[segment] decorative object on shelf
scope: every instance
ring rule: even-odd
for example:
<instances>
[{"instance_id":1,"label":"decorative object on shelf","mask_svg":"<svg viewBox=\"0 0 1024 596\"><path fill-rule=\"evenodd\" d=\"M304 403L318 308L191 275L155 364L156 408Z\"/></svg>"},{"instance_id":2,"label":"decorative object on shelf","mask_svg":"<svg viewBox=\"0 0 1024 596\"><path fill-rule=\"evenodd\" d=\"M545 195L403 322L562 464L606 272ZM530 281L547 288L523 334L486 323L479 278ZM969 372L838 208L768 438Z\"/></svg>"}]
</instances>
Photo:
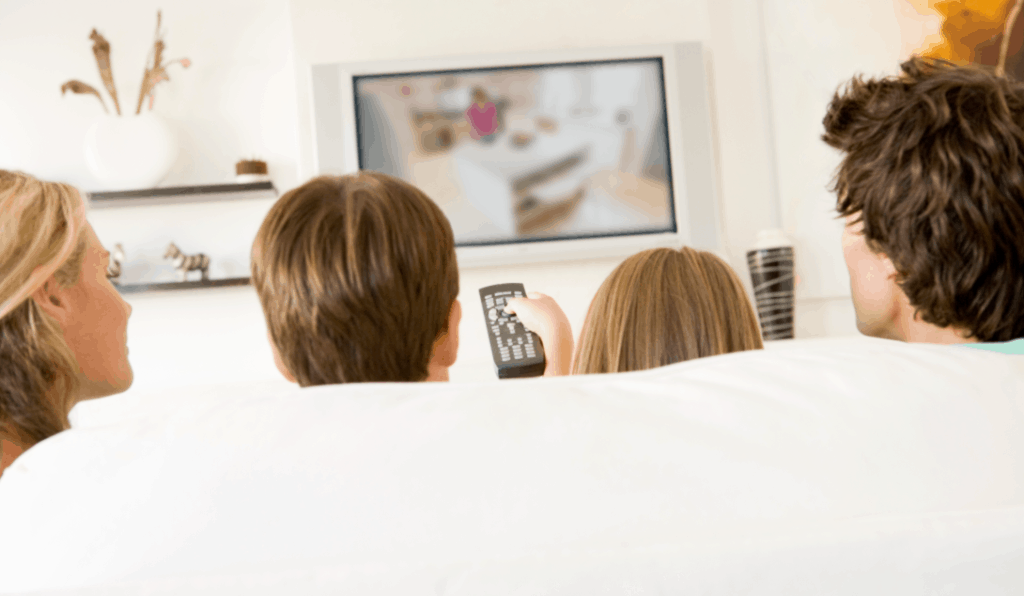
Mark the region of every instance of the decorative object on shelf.
<instances>
[{"instance_id":1,"label":"decorative object on shelf","mask_svg":"<svg viewBox=\"0 0 1024 596\"><path fill-rule=\"evenodd\" d=\"M266 162L254 158L250 160L245 159L241 160L235 164L236 178L236 182L239 183L265 182L270 180Z\"/></svg>"},{"instance_id":2,"label":"decorative object on shelf","mask_svg":"<svg viewBox=\"0 0 1024 596\"><path fill-rule=\"evenodd\" d=\"M122 118L111 115L101 115L86 132L84 149L86 162L91 172L106 190L120 190L155 186L166 176L177 157L178 149L176 139L167 124L156 115L148 112L140 115Z\"/></svg>"},{"instance_id":3,"label":"decorative object on shelf","mask_svg":"<svg viewBox=\"0 0 1024 596\"><path fill-rule=\"evenodd\" d=\"M119 284L122 271L122 265L125 261L125 255L123 246L119 243L114 245L114 251L111 253L110 260L107 271L108 278L115 284Z\"/></svg>"},{"instance_id":4,"label":"decorative object on shelf","mask_svg":"<svg viewBox=\"0 0 1024 596\"><path fill-rule=\"evenodd\" d=\"M201 271L201 280L205 281L208 280L208 269L210 261L209 257L205 254L199 253L192 255L184 255L173 242L168 245L163 258L166 259L171 259L176 269L178 270L181 281L186 281L189 271Z\"/></svg>"},{"instance_id":5,"label":"decorative object on shelf","mask_svg":"<svg viewBox=\"0 0 1024 596\"><path fill-rule=\"evenodd\" d=\"M163 53L165 46L161 29L161 14L158 10L154 47L147 59L135 115L123 117L110 64L111 44L94 28L92 32L93 51L104 87L110 96L116 115L110 113L99 91L89 84L72 79L61 86L62 95L69 91L73 93L94 95L100 100L106 114L100 115L86 133L84 148L86 162L93 175L109 190L116 190L156 186L166 175L177 157L177 144L171 129L158 117L150 112L143 113L142 107L148 97L150 111L155 99L155 88L158 83L170 80L166 69L176 63L187 69L191 64L187 57L164 62Z\"/></svg>"},{"instance_id":6,"label":"decorative object on shelf","mask_svg":"<svg viewBox=\"0 0 1024 596\"><path fill-rule=\"evenodd\" d=\"M754 249L747 252L747 257L762 334L764 340L793 339L794 332L794 252L792 243L781 230L762 230L758 234Z\"/></svg>"}]
</instances>

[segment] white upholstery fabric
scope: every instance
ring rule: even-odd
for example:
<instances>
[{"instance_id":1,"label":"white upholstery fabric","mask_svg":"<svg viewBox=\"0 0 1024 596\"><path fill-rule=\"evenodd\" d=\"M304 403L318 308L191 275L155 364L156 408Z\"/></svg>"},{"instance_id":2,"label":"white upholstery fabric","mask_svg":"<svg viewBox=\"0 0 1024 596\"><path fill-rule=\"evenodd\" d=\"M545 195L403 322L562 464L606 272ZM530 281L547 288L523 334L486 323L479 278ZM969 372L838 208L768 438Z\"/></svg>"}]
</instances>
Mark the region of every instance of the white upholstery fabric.
<instances>
[{"instance_id":1,"label":"white upholstery fabric","mask_svg":"<svg viewBox=\"0 0 1024 596\"><path fill-rule=\"evenodd\" d=\"M794 342L782 349L727 355L639 373L479 384L373 384L285 390L242 385L130 400L120 396L78 406L73 428L28 450L0 479L0 592L43 590L92 594L638 594L1024 594L1024 358L961 348L863 340Z\"/></svg>"}]
</instances>

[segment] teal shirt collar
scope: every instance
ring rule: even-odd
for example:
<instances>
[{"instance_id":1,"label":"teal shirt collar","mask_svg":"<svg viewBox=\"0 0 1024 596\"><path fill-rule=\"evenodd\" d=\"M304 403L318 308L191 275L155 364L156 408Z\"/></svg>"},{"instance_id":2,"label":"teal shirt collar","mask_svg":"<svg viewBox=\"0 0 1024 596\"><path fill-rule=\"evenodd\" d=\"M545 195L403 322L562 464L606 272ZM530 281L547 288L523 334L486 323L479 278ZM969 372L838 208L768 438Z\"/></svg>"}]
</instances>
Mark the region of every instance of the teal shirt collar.
<instances>
[{"instance_id":1,"label":"teal shirt collar","mask_svg":"<svg viewBox=\"0 0 1024 596\"><path fill-rule=\"evenodd\" d=\"M1024 355L1024 338L1017 339L1005 342L979 343L959 344L966 347L1014 355Z\"/></svg>"}]
</instances>

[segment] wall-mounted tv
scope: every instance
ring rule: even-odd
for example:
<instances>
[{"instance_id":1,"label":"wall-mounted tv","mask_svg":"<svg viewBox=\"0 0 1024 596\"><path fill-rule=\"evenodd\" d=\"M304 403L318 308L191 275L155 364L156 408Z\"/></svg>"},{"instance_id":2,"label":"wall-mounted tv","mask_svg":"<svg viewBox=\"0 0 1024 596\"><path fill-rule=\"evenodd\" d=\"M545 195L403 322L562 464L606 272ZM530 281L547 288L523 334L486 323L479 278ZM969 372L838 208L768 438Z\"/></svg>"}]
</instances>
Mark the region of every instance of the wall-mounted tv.
<instances>
[{"instance_id":1,"label":"wall-mounted tv","mask_svg":"<svg viewBox=\"0 0 1024 596\"><path fill-rule=\"evenodd\" d=\"M314 65L310 70L313 111L310 139L314 148L310 174L351 172L360 169L378 170L412 182L438 203L452 224L461 263L534 260L627 254L648 246L689 244L714 250L720 249L711 130L703 56L699 43L641 48L586 50L380 63Z\"/></svg>"}]
</instances>

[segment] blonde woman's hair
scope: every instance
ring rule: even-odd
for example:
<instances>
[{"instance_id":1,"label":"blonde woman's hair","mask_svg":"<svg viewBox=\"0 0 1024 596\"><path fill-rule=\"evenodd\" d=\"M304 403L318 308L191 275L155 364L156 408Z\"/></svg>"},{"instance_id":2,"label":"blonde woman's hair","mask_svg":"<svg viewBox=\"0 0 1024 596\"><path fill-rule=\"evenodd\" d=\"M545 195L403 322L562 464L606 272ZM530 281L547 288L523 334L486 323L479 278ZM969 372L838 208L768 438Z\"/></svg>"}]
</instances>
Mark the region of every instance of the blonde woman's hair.
<instances>
[{"instance_id":1,"label":"blonde woman's hair","mask_svg":"<svg viewBox=\"0 0 1024 596\"><path fill-rule=\"evenodd\" d=\"M77 362L64 340L60 325L39 307L31 296L53 276L59 285L68 286L77 282L81 270L85 249L85 206L79 192L67 184L44 182L26 174L0 170L0 364L0 435L13 439L27 447L68 428L67 415L78 391Z\"/></svg>"},{"instance_id":2,"label":"blonde woman's hair","mask_svg":"<svg viewBox=\"0 0 1024 596\"><path fill-rule=\"evenodd\" d=\"M644 370L691 359L739 351L764 348L754 310L735 272L723 261L711 253L684 247L679 250L663 248L644 251L627 259L615 269L603 283L593 299L582 330L573 366L573 374L582 374Z\"/></svg>"}]
</instances>

